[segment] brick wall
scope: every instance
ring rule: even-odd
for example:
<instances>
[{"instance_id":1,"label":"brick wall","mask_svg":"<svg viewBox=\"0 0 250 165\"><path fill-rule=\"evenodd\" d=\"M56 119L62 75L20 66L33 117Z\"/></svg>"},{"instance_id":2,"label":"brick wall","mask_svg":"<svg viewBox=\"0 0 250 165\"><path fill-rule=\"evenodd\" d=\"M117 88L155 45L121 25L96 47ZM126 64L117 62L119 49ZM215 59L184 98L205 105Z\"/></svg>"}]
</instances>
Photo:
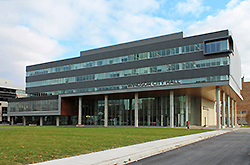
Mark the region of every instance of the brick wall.
<instances>
[{"instance_id":1,"label":"brick wall","mask_svg":"<svg viewBox=\"0 0 250 165\"><path fill-rule=\"evenodd\" d=\"M238 120L241 120L241 111L247 111L245 112L250 113L250 82L243 82L242 85L242 89L241 93L244 99L243 101L238 101L237 104L237 116ZM246 114L244 114L242 115L243 121L246 117ZM241 122L237 123L240 124L241 124ZM247 123L242 123L245 124Z\"/></svg>"}]
</instances>

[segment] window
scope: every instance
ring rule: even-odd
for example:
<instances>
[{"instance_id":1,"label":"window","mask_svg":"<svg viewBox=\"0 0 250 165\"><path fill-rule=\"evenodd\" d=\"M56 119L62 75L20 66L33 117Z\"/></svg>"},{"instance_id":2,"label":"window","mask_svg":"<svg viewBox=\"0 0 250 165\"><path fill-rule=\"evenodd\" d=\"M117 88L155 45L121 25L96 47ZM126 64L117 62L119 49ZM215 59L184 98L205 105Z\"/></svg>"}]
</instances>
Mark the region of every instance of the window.
<instances>
[{"instance_id":1,"label":"window","mask_svg":"<svg viewBox=\"0 0 250 165\"><path fill-rule=\"evenodd\" d=\"M167 49L167 55L170 55L170 49Z\"/></svg>"},{"instance_id":2,"label":"window","mask_svg":"<svg viewBox=\"0 0 250 165\"><path fill-rule=\"evenodd\" d=\"M206 46L205 53L211 53L218 52L222 51L229 50L229 47L228 40L219 40L221 41L217 41L209 42L205 43L205 48Z\"/></svg>"},{"instance_id":3,"label":"window","mask_svg":"<svg viewBox=\"0 0 250 165\"><path fill-rule=\"evenodd\" d=\"M242 114L246 114L246 111L241 111Z\"/></svg>"},{"instance_id":4,"label":"window","mask_svg":"<svg viewBox=\"0 0 250 165\"><path fill-rule=\"evenodd\" d=\"M176 54L179 54L179 47L177 47L176 50Z\"/></svg>"},{"instance_id":5,"label":"window","mask_svg":"<svg viewBox=\"0 0 250 165\"><path fill-rule=\"evenodd\" d=\"M190 48L191 51L194 51L194 45L191 45Z\"/></svg>"},{"instance_id":6,"label":"window","mask_svg":"<svg viewBox=\"0 0 250 165\"><path fill-rule=\"evenodd\" d=\"M189 46L190 45L186 46L186 53L188 53L190 51Z\"/></svg>"},{"instance_id":7,"label":"window","mask_svg":"<svg viewBox=\"0 0 250 165\"><path fill-rule=\"evenodd\" d=\"M2 114L7 114L7 107L2 107Z\"/></svg>"}]
</instances>

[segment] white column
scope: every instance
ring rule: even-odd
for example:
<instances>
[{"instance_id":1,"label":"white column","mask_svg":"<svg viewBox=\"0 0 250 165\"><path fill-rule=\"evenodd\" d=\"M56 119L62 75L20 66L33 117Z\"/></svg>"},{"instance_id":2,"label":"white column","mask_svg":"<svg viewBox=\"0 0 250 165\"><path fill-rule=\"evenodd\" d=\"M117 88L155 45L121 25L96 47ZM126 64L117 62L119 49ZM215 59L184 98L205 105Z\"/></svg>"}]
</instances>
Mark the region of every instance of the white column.
<instances>
[{"instance_id":1,"label":"white column","mask_svg":"<svg viewBox=\"0 0 250 165\"><path fill-rule=\"evenodd\" d=\"M138 127L138 93L135 93L135 127Z\"/></svg>"},{"instance_id":2,"label":"white column","mask_svg":"<svg viewBox=\"0 0 250 165\"><path fill-rule=\"evenodd\" d=\"M94 107L96 114L98 111L98 100L95 99L94 103ZM96 125L100 124L98 122L98 116L95 116L95 125ZM98 115L98 114L97 113L97 115Z\"/></svg>"},{"instance_id":3,"label":"white column","mask_svg":"<svg viewBox=\"0 0 250 165\"><path fill-rule=\"evenodd\" d=\"M180 122L179 122L181 127L185 126L185 120L184 122L185 118L184 107L184 96L180 97L182 98L182 100L180 104Z\"/></svg>"},{"instance_id":4,"label":"white column","mask_svg":"<svg viewBox=\"0 0 250 165\"><path fill-rule=\"evenodd\" d=\"M40 126L43 126L43 117L41 115L40 120Z\"/></svg>"},{"instance_id":5,"label":"white column","mask_svg":"<svg viewBox=\"0 0 250 165\"><path fill-rule=\"evenodd\" d=\"M59 116L56 116L56 126L59 126Z\"/></svg>"},{"instance_id":6,"label":"white column","mask_svg":"<svg viewBox=\"0 0 250 165\"><path fill-rule=\"evenodd\" d=\"M174 126L174 92L172 91L170 91L170 127L173 128Z\"/></svg>"},{"instance_id":7,"label":"white column","mask_svg":"<svg viewBox=\"0 0 250 165\"><path fill-rule=\"evenodd\" d=\"M234 127L234 111L233 113L234 107L234 101L235 100L231 99L231 119L232 127Z\"/></svg>"},{"instance_id":8,"label":"white column","mask_svg":"<svg viewBox=\"0 0 250 165\"><path fill-rule=\"evenodd\" d=\"M130 121L129 125L133 126L132 125L132 115L133 117L132 110L132 99L129 99L129 109Z\"/></svg>"},{"instance_id":9,"label":"white column","mask_svg":"<svg viewBox=\"0 0 250 165\"><path fill-rule=\"evenodd\" d=\"M161 100L161 126L163 126L164 117L163 110L164 112L163 108L164 109L163 105L164 106L163 102L164 98L162 95Z\"/></svg>"},{"instance_id":10,"label":"white column","mask_svg":"<svg viewBox=\"0 0 250 165\"><path fill-rule=\"evenodd\" d=\"M230 98L228 94L227 99L227 127L230 127Z\"/></svg>"},{"instance_id":11,"label":"white column","mask_svg":"<svg viewBox=\"0 0 250 165\"><path fill-rule=\"evenodd\" d=\"M26 123L26 119L24 115L23 117L23 124L25 127Z\"/></svg>"},{"instance_id":12,"label":"white column","mask_svg":"<svg viewBox=\"0 0 250 165\"><path fill-rule=\"evenodd\" d=\"M151 115L150 114L151 107L150 100L148 100L148 104L147 115L147 125L150 126L150 122L151 124L150 119Z\"/></svg>"},{"instance_id":13,"label":"white column","mask_svg":"<svg viewBox=\"0 0 250 165\"><path fill-rule=\"evenodd\" d=\"M186 95L185 100L186 101L185 106L185 122L188 121L188 106L189 108L188 103L189 105L188 99L188 95Z\"/></svg>"},{"instance_id":14,"label":"white column","mask_svg":"<svg viewBox=\"0 0 250 165\"><path fill-rule=\"evenodd\" d=\"M105 95L105 101L104 114L104 127L107 127L108 125L108 95Z\"/></svg>"},{"instance_id":15,"label":"white column","mask_svg":"<svg viewBox=\"0 0 250 165\"><path fill-rule=\"evenodd\" d=\"M237 123L237 108L236 101L234 101L234 117L235 121L234 122L236 127Z\"/></svg>"},{"instance_id":16,"label":"white column","mask_svg":"<svg viewBox=\"0 0 250 165\"><path fill-rule=\"evenodd\" d=\"M123 120L124 116L123 113L124 115L123 111L124 113L124 108L121 106L119 106L119 124L121 127ZM122 102L125 106L127 103L126 99L125 101ZM127 115L126 116L127 118ZM125 119L124 118L124 120L125 120ZM126 121L127 121L127 120L126 119Z\"/></svg>"},{"instance_id":17,"label":"white column","mask_svg":"<svg viewBox=\"0 0 250 165\"><path fill-rule=\"evenodd\" d=\"M159 113L158 115L159 111L159 107L160 97L159 97L155 100L156 102L156 106L155 104L156 110L155 114L156 118L156 122L155 125L158 126L160 126ZM153 107L152 108L153 110Z\"/></svg>"},{"instance_id":18,"label":"white column","mask_svg":"<svg viewBox=\"0 0 250 165\"><path fill-rule=\"evenodd\" d=\"M81 125L82 123L82 97L79 97L79 101L78 110L78 125Z\"/></svg>"},{"instance_id":19,"label":"white column","mask_svg":"<svg viewBox=\"0 0 250 165\"><path fill-rule=\"evenodd\" d=\"M226 126L225 121L225 93L223 90L222 95L222 128L225 128L225 124Z\"/></svg>"},{"instance_id":20,"label":"white column","mask_svg":"<svg viewBox=\"0 0 250 165\"><path fill-rule=\"evenodd\" d=\"M221 129L220 114L220 88L218 87L216 87L216 105L217 119L217 129Z\"/></svg>"}]
</instances>

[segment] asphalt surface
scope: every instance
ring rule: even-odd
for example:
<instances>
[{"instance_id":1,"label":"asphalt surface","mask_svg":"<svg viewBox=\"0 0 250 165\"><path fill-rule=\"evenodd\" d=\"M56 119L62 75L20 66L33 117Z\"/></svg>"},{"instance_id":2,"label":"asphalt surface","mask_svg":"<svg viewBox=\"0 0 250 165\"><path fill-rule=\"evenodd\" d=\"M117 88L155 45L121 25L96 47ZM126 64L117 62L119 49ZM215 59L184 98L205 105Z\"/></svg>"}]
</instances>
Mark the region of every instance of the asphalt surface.
<instances>
[{"instance_id":1,"label":"asphalt surface","mask_svg":"<svg viewBox=\"0 0 250 165\"><path fill-rule=\"evenodd\" d=\"M229 133L228 133L215 137L204 140L170 151L154 156L129 164L130 165L166 165L170 164L179 165L234 165L250 165L250 128L242 128Z\"/></svg>"}]
</instances>

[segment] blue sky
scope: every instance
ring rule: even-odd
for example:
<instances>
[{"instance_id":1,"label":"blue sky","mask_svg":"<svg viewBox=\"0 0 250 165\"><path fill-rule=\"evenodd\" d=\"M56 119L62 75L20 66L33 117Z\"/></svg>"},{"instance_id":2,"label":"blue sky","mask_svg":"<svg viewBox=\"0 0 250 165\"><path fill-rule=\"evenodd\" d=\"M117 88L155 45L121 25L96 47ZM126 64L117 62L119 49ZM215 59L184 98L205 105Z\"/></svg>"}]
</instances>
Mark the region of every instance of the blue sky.
<instances>
[{"instance_id":1,"label":"blue sky","mask_svg":"<svg viewBox=\"0 0 250 165\"><path fill-rule=\"evenodd\" d=\"M0 77L10 79L14 85L25 85L25 66L30 65L79 56L80 51L136 40L182 31L188 36L225 29L231 29L240 54L242 63L242 76L244 75L246 80L250 81L250 51L249 47L250 39L250 0L146 0L45 0L0 0Z\"/></svg>"}]
</instances>

